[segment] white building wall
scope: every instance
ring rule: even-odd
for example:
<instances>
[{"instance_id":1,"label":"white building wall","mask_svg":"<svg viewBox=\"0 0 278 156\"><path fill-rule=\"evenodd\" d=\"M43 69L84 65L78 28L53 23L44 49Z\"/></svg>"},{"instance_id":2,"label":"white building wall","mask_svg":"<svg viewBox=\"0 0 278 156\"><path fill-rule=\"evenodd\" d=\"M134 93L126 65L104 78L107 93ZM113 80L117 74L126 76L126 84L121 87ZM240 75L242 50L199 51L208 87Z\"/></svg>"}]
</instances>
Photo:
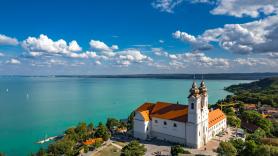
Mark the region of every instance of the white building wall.
<instances>
[{"instance_id":1,"label":"white building wall","mask_svg":"<svg viewBox=\"0 0 278 156\"><path fill-rule=\"evenodd\" d=\"M185 144L186 140L185 141L186 137L185 123L171 120L161 119L153 117L151 122L152 127L151 128L151 136L161 140L167 140L173 142L182 143L180 144ZM165 126L164 122L168 123ZM174 125L175 123L176 127Z\"/></svg>"},{"instance_id":2,"label":"white building wall","mask_svg":"<svg viewBox=\"0 0 278 156\"><path fill-rule=\"evenodd\" d=\"M142 115L138 112L135 113L135 114L133 126L133 134L135 138L140 138L138 139L146 140L147 138L150 134L150 129L151 123L148 121L144 121L144 119Z\"/></svg>"},{"instance_id":3,"label":"white building wall","mask_svg":"<svg viewBox=\"0 0 278 156\"><path fill-rule=\"evenodd\" d=\"M226 129L227 128L227 124L226 117L225 119L219 122L213 126L209 128L209 140L210 140L219 133Z\"/></svg>"}]
</instances>

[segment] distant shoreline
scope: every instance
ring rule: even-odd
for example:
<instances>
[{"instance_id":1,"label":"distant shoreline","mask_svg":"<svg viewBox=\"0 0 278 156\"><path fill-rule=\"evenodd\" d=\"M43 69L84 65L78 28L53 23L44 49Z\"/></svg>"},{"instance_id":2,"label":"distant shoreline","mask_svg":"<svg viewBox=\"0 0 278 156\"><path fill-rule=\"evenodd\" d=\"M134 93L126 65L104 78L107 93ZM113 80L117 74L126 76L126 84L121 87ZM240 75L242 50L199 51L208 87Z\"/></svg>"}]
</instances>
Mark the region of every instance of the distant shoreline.
<instances>
[{"instance_id":1,"label":"distant shoreline","mask_svg":"<svg viewBox=\"0 0 278 156\"><path fill-rule=\"evenodd\" d=\"M0 77L51 77L64 78L62 77L69 78L143 78L164 79L192 79L194 78L194 74L131 74L127 75L1 75ZM258 80L263 78L274 77L278 77L278 73L272 73L268 72L270 73L221 73L201 74L195 74L195 79L218 80Z\"/></svg>"}]
</instances>

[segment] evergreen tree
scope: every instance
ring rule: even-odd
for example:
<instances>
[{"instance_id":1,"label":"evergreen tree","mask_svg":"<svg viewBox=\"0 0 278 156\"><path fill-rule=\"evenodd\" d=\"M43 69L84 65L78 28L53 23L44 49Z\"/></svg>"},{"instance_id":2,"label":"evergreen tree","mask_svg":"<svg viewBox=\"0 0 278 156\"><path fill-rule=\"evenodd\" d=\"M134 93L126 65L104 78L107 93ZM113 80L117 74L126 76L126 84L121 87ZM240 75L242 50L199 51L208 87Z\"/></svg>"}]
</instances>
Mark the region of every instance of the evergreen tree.
<instances>
[{"instance_id":1,"label":"evergreen tree","mask_svg":"<svg viewBox=\"0 0 278 156\"><path fill-rule=\"evenodd\" d=\"M138 141L134 140L132 141L122 149L121 154L121 156L141 156L145 155L146 149L143 144L142 146Z\"/></svg>"}]
</instances>

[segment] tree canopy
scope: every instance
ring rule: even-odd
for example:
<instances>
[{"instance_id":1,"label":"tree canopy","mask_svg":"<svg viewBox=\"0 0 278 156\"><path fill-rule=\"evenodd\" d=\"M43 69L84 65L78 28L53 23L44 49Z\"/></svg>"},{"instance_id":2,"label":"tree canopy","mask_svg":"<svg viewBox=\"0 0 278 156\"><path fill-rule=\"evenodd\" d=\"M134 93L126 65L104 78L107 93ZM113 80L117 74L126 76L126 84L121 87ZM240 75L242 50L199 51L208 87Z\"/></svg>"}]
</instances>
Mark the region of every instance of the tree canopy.
<instances>
[{"instance_id":1,"label":"tree canopy","mask_svg":"<svg viewBox=\"0 0 278 156\"><path fill-rule=\"evenodd\" d=\"M132 141L122 149L121 154L121 156L141 156L145 155L146 149L143 144L142 146L138 141L134 140Z\"/></svg>"},{"instance_id":2,"label":"tree canopy","mask_svg":"<svg viewBox=\"0 0 278 156\"><path fill-rule=\"evenodd\" d=\"M228 142L224 142L222 141L217 149L217 153L221 156L236 156L237 152L236 148L234 147L232 143Z\"/></svg>"}]
</instances>

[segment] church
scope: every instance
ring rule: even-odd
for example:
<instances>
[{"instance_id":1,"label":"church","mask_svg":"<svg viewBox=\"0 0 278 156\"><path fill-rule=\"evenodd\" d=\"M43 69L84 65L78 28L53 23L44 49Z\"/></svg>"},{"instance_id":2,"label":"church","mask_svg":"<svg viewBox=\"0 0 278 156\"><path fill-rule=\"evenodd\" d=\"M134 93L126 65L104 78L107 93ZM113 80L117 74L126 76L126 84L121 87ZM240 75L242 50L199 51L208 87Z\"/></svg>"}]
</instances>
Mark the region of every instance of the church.
<instances>
[{"instance_id":1,"label":"church","mask_svg":"<svg viewBox=\"0 0 278 156\"><path fill-rule=\"evenodd\" d=\"M198 87L195 81L194 81L190 90L190 93L188 97L188 105L175 104L171 103L163 102L149 103L147 102L143 104L135 110L135 115L134 119L133 132L134 137L140 139L145 140L154 138L162 140L185 145L192 148L199 148L205 145L209 141L217 134L225 130L227 126L225 114L219 109L213 110L208 110L208 95L207 88L204 81L202 81L199 88Z\"/></svg>"}]
</instances>

